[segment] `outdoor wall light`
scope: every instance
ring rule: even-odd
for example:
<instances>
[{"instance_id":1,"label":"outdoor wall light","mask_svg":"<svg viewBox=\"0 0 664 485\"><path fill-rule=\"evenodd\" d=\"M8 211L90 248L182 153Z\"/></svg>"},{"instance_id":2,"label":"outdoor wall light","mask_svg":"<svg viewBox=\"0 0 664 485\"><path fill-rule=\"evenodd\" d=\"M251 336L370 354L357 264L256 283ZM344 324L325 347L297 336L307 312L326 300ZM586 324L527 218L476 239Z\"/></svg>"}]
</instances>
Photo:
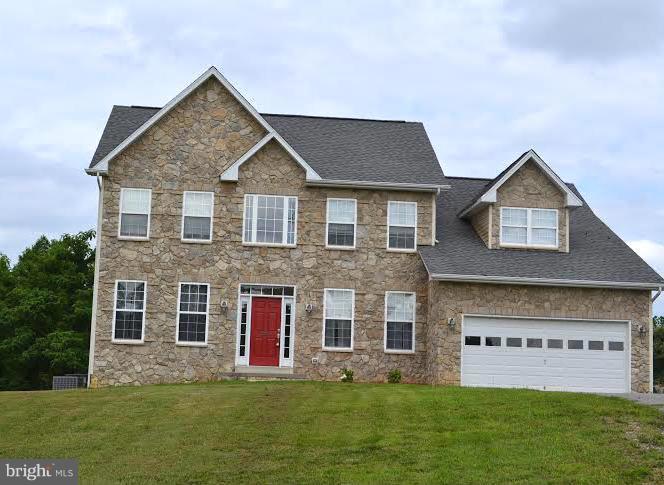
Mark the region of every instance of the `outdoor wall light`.
<instances>
[{"instance_id":1,"label":"outdoor wall light","mask_svg":"<svg viewBox=\"0 0 664 485\"><path fill-rule=\"evenodd\" d=\"M647 330L645 326L644 325L640 325L638 328L639 335L640 337L644 337L647 333Z\"/></svg>"},{"instance_id":2,"label":"outdoor wall light","mask_svg":"<svg viewBox=\"0 0 664 485\"><path fill-rule=\"evenodd\" d=\"M456 325L456 322L454 317L451 317L447 319L447 323L450 329L454 329Z\"/></svg>"},{"instance_id":3,"label":"outdoor wall light","mask_svg":"<svg viewBox=\"0 0 664 485\"><path fill-rule=\"evenodd\" d=\"M228 302L225 300L224 299L221 303L221 307L222 311L226 311L228 308Z\"/></svg>"},{"instance_id":4,"label":"outdoor wall light","mask_svg":"<svg viewBox=\"0 0 664 485\"><path fill-rule=\"evenodd\" d=\"M311 313L312 312L314 307L313 304L310 303L305 306L305 309L307 313Z\"/></svg>"}]
</instances>

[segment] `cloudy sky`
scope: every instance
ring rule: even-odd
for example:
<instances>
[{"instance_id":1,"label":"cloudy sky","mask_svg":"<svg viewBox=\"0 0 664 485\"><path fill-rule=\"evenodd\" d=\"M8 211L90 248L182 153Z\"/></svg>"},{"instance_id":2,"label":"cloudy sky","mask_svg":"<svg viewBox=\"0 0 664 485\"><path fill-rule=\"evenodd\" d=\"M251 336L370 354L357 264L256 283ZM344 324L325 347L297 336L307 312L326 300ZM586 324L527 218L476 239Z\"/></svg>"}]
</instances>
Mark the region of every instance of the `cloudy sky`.
<instances>
[{"instance_id":1,"label":"cloudy sky","mask_svg":"<svg viewBox=\"0 0 664 485\"><path fill-rule=\"evenodd\" d=\"M518 155L532 146L565 180L575 182L598 215L660 272L664 272L664 165L661 158L664 127L664 2L599 0L515 1L296 1L146 2L42 2L37 10L27 2L3 2L0 6L0 89L0 250L14 260L40 234L53 236L95 227L97 192L94 179L84 174L113 103L161 106L209 66L215 64L260 111L419 120L424 122L446 174L493 177Z\"/></svg>"}]
</instances>

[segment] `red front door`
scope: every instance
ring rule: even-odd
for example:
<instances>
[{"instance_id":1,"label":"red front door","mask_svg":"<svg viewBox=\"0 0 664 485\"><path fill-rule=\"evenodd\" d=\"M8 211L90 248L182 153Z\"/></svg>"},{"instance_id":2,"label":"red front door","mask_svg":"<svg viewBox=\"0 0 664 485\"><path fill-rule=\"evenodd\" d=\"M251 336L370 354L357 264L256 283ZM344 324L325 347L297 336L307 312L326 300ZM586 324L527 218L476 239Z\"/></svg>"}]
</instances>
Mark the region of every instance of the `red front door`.
<instances>
[{"instance_id":1,"label":"red front door","mask_svg":"<svg viewBox=\"0 0 664 485\"><path fill-rule=\"evenodd\" d=\"M251 303L251 329L250 352L249 364L259 366L279 366L279 360L281 317L281 298L276 298L254 297Z\"/></svg>"}]
</instances>

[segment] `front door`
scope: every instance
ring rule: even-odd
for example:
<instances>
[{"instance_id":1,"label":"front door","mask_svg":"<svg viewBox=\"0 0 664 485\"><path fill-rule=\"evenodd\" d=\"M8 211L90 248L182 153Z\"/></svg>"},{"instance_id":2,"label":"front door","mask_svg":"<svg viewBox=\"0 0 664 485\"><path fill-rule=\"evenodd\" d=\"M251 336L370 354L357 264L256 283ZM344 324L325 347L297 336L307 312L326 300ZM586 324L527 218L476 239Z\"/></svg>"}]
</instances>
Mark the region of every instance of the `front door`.
<instances>
[{"instance_id":1,"label":"front door","mask_svg":"<svg viewBox=\"0 0 664 485\"><path fill-rule=\"evenodd\" d=\"M250 355L249 364L259 366L279 366L279 360L281 317L281 306L282 302L281 298L253 297L251 304L251 332Z\"/></svg>"}]
</instances>

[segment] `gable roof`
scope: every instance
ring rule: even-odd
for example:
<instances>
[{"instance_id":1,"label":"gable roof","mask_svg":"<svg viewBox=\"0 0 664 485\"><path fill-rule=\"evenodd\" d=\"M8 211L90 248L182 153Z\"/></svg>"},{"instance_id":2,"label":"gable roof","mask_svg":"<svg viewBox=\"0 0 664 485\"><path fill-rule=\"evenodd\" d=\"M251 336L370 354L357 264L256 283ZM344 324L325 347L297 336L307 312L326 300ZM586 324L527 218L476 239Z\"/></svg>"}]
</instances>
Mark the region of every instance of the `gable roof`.
<instances>
[{"instance_id":1,"label":"gable roof","mask_svg":"<svg viewBox=\"0 0 664 485\"><path fill-rule=\"evenodd\" d=\"M475 199L474 194L485 192L494 180L449 177L453 186L452 190L441 192L437 204L437 231L438 243L434 246L420 246L418 250L431 278L454 281L474 281L522 284L542 284L599 287L654 288L664 286L664 279L659 275L597 217L586 203L570 213L570 253L528 250L489 249L477 234L469 221L458 217L458 213ZM582 202L582 197L572 184L565 185Z\"/></svg>"},{"instance_id":2,"label":"gable roof","mask_svg":"<svg viewBox=\"0 0 664 485\"><path fill-rule=\"evenodd\" d=\"M524 153L486 185L486 187L482 188L477 196L470 201L467 206L461 209L459 213L459 217L464 217L485 205L496 202L498 189L524 165L529 161L535 163L542 171L565 195L565 203L567 207L579 207L583 205L582 201L543 160L532 148Z\"/></svg>"},{"instance_id":3,"label":"gable roof","mask_svg":"<svg viewBox=\"0 0 664 485\"><path fill-rule=\"evenodd\" d=\"M232 165L222 176L222 180L236 180L238 167L270 139L274 138L289 147L311 171L306 173L309 182L321 184L381 186L408 189L434 190L446 186L447 182L422 123L414 122L274 114L256 113L269 127L267 135ZM114 106L111 112L87 173L95 173L104 160L109 160L135 139L162 116L165 108L134 106Z\"/></svg>"},{"instance_id":4,"label":"gable roof","mask_svg":"<svg viewBox=\"0 0 664 485\"><path fill-rule=\"evenodd\" d=\"M211 78L217 79L231 94L256 120L286 151L306 172L307 180L319 180L320 177L306 162L270 125L255 109L230 83L216 68L212 66L165 105L139 126L128 136L102 158L90 166L86 171L90 173L105 173L108 169L108 163L121 153L144 133L204 82Z\"/></svg>"}]
</instances>

